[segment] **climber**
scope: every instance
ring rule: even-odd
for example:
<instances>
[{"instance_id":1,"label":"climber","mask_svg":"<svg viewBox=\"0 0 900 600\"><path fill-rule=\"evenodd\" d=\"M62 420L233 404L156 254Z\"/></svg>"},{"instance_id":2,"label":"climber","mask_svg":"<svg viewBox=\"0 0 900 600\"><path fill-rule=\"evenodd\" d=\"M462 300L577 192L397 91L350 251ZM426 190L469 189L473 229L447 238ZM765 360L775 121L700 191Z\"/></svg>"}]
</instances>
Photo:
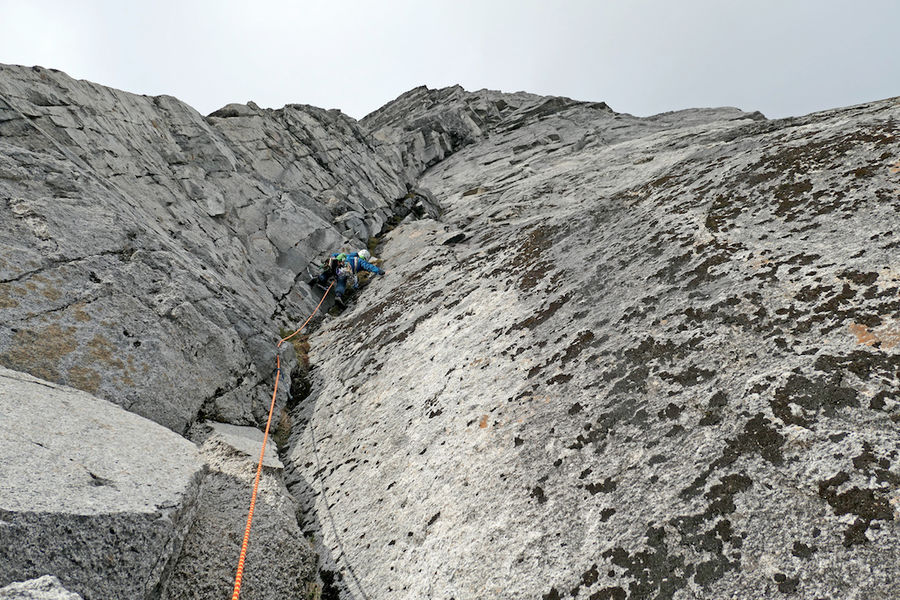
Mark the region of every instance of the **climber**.
<instances>
[{"instance_id":1,"label":"climber","mask_svg":"<svg viewBox=\"0 0 900 600\"><path fill-rule=\"evenodd\" d=\"M384 271L375 265L368 262L371 257L369 250L364 249L351 254L340 252L332 253L326 261L321 274L309 281L310 285L316 284L324 290L329 279L334 278L336 282L335 287L335 297L339 305L346 306L343 297L349 281L354 289L358 288L358 282L357 273L361 270L371 272L377 275L383 275Z\"/></svg>"},{"instance_id":2,"label":"climber","mask_svg":"<svg viewBox=\"0 0 900 600\"><path fill-rule=\"evenodd\" d=\"M329 280L337 277L338 272L346 258L346 254L340 253L334 253L327 258L322 268L322 272L308 281L308 285L317 285L324 290Z\"/></svg>"},{"instance_id":3,"label":"climber","mask_svg":"<svg viewBox=\"0 0 900 600\"><path fill-rule=\"evenodd\" d=\"M343 263L339 269L336 278L337 281L335 290L336 300L341 306L345 305L343 297L348 281L352 283L352 286L355 290L359 286L357 275L360 270L367 271L377 275L384 275L385 272L377 266L367 261L372 257L370 253L367 249L363 249L358 252L343 256ZM341 254L336 254L331 257L335 258Z\"/></svg>"}]
</instances>

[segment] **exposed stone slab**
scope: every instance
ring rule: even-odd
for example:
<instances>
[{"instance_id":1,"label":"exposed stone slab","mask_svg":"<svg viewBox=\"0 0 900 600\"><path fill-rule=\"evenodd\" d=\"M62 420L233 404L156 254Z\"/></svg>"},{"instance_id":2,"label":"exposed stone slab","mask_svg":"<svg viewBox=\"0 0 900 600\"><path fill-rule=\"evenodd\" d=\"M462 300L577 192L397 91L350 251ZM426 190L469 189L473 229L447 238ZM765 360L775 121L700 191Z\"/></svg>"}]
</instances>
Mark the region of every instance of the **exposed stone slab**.
<instances>
[{"instance_id":1,"label":"exposed stone slab","mask_svg":"<svg viewBox=\"0 0 900 600\"><path fill-rule=\"evenodd\" d=\"M198 444L210 470L203 486L196 518L173 569L172 576L162 595L165 600L228 597L233 585L263 434L258 429L217 423L200 423L192 429L191 436ZM282 466L274 452L274 442L269 440L255 509L242 586L242 597L262 599L306 598L314 585L316 558L297 523L297 506L282 482Z\"/></svg>"},{"instance_id":2,"label":"exposed stone slab","mask_svg":"<svg viewBox=\"0 0 900 600\"><path fill-rule=\"evenodd\" d=\"M226 423L207 422L203 424L211 429L206 440L212 444L221 443L244 455L249 460L255 464L258 459L264 437L264 433L258 429L250 427L230 425ZM266 446L263 462L264 467L281 470L283 466L277 454L277 448L271 438ZM199 431L204 427L198 427Z\"/></svg>"},{"instance_id":3,"label":"exposed stone slab","mask_svg":"<svg viewBox=\"0 0 900 600\"><path fill-rule=\"evenodd\" d=\"M0 456L0 585L54 573L66 588L82 595L86 600L112 598L153 598L192 521L204 467L195 446L167 429L111 403L75 389L60 386L0 367Z\"/></svg>"},{"instance_id":4,"label":"exposed stone slab","mask_svg":"<svg viewBox=\"0 0 900 600\"><path fill-rule=\"evenodd\" d=\"M5 600L83 600L80 595L67 591L56 577L50 575L46 575L41 577L23 582L12 583L0 589L0 599Z\"/></svg>"},{"instance_id":5,"label":"exposed stone slab","mask_svg":"<svg viewBox=\"0 0 900 600\"><path fill-rule=\"evenodd\" d=\"M803 598L900 597L900 396L900 295L899 100L893 99L779 122L731 109L685 111L641 119L582 104L524 102L496 118L489 132L430 165L421 180L444 204L443 223L424 221L399 226L379 250L388 274L370 284L363 301L312 336L313 393L292 415L306 426L293 434L287 479L310 516L309 525L344 598ZM385 143L399 140L428 161L413 139L445 122L444 105L420 90L381 110L376 130ZM458 229L467 239L444 246L448 233ZM454 91L454 107L479 98Z\"/></svg>"}]
</instances>

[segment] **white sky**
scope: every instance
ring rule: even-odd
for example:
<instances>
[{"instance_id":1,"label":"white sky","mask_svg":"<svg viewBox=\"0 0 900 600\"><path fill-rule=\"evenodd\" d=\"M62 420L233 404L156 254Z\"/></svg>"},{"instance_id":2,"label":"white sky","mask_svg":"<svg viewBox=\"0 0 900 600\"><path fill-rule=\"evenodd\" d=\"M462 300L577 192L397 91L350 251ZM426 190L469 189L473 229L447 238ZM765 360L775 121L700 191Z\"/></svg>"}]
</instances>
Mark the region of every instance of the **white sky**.
<instances>
[{"instance_id":1,"label":"white sky","mask_svg":"<svg viewBox=\"0 0 900 600\"><path fill-rule=\"evenodd\" d=\"M78 1L0 0L0 62L58 68L69 75L137 93L174 95L206 114L230 102L254 101L267 108L298 102L341 110L357 119L415 86L441 87L458 83L470 90L485 88L568 96L580 100L605 101L616 111L645 115L682 108L729 105L779 118L900 95L900 0L507 0L463 0L253 1Z\"/></svg>"}]
</instances>

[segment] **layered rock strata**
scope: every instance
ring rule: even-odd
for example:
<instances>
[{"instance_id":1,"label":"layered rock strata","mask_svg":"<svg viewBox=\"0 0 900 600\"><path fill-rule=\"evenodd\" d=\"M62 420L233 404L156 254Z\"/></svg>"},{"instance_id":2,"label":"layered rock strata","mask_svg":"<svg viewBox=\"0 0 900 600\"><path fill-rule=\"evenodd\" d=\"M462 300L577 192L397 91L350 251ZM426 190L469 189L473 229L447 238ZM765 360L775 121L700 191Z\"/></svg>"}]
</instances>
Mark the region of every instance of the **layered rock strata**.
<instances>
[{"instance_id":1,"label":"layered rock strata","mask_svg":"<svg viewBox=\"0 0 900 600\"><path fill-rule=\"evenodd\" d=\"M310 512L309 524L344 598L575 598L900 597L900 465L900 194L900 101L894 99L780 122L729 109L687 111L639 119L594 105L543 102L546 110L521 105L492 126L488 134L435 163L426 151L419 159L432 165L419 181L447 207L442 221L407 224L391 232L380 251L390 272L366 290L365 300L312 336L314 391L296 410L288 482ZM445 120L442 105L382 109L377 125L399 147Z\"/></svg>"}]
</instances>

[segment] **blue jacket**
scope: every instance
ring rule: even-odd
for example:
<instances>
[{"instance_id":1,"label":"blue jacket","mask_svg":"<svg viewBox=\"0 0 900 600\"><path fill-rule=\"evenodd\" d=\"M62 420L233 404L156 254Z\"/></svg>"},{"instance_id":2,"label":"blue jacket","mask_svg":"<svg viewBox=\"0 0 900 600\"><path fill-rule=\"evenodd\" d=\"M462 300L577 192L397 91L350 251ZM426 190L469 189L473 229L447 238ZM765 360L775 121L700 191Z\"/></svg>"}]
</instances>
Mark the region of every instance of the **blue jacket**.
<instances>
[{"instance_id":1,"label":"blue jacket","mask_svg":"<svg viewBox=\"0 0 900 600\"><path fill-rule=\"evenodd\" d=\"M358 256L358 253L353 253L351 254L347 254L345 260L350 266L353 273L357 273L360 269L371 272L378 275L383 275L384 271L378 267L366 261ZM330 256L337 257L342 253L334 253Z\"/></svg>"}]
</instances>

